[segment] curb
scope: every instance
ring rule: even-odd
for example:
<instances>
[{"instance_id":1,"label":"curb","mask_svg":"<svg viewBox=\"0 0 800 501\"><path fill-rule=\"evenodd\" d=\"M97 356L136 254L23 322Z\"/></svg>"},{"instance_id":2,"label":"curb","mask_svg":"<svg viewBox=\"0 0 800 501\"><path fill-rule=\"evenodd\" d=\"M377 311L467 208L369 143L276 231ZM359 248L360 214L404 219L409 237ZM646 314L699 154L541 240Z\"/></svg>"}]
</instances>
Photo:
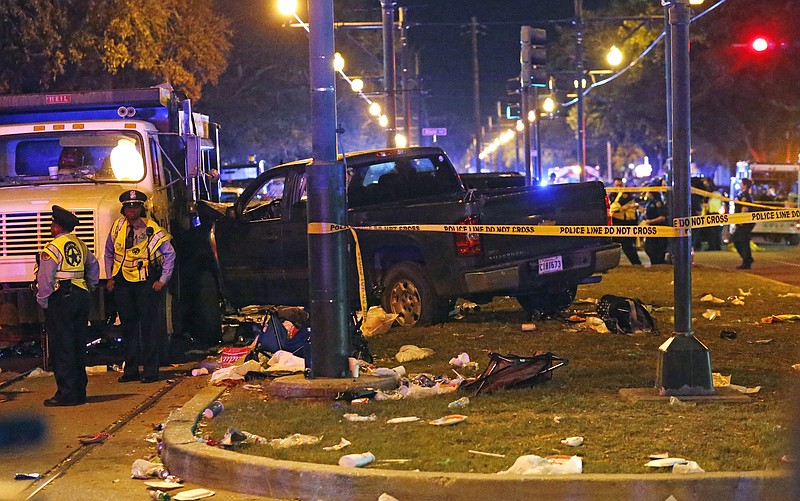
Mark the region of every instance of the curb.
<instances>
[{"instance_id":1,"label":"curb","mask_svg":"<svg viewBox=\"0 0 800 501\"><path fill-rule=\"evenodd\" d=\"M402 501L428 499L494 499L501 495L505 500L530 499L538 493L552 499L606 500L611 499L642 499L663 500L673 495L678 500L730 499L735 500L798 500L790 471L752 471L678 475L670 473L642 474L590 474L537 477L517 475L399 471L375 469L350 469L332 465L286 461L246 455L206 445L197 441L193 434L200 415L206 406L222 394L226 388L208 386L178 410L173 412L166 424L163 436L162 460L172 474L205 486L248 494L278 498L325 500L374 501L385 492Z\"/></svg>"}]
</instances>

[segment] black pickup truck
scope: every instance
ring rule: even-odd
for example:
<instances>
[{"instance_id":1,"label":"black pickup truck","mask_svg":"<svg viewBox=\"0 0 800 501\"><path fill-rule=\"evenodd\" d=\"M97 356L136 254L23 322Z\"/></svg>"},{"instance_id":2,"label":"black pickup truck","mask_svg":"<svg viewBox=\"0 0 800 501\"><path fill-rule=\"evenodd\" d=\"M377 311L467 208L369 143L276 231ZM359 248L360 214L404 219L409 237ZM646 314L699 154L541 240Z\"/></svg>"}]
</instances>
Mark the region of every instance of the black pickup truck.
<instances>
[{"instance_id":1,"label":"black pickup truck","mask_svg":"<svg viewBox=\"0 0 800 501\"><path fill-rule=\"evenodd\" d=\"M358 235L369 302L397 314L404 326L425 325L444 321L456 297L484 303L499 295L511 295L531 314L551 313L567 307L573 301L578 284L600 280L592 275L613 268L619 264L620 250L609 238L583 237L554 237L411 231L391 231L359 230ZM504 188L482 191L467 190L447 156L440 148L420 147L403 149L386 149L347 154L346 163L349 226L440 224L449 225L511 224L542 225L610 225L607 199L602 183L562 184L542 187ZM302 160L275 167L259 175L244 191L236 203L212 224L211 241L219 267L220 291L234 308L252 304L308 305L306 169L311 160ZM359 305L352 237L349 242L352 305Z\"/></svg>"}]
</instances>

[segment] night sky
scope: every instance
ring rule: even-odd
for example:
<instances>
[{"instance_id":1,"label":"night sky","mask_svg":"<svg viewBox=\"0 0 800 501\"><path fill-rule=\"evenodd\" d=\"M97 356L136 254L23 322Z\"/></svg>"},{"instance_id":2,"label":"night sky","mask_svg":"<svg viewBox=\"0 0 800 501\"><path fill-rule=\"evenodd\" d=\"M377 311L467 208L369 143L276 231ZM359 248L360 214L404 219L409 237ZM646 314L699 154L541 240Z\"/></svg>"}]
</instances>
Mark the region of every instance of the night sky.
<instances>
[{"instance_id":1,"label":"night sky","mask_svg":"<svg viewBox=\"0 0 800 501\"><path fill-rule=\"evenodd\" d=\"M540 25L543 21L572 19L575 0L398 0L398 6L408 7L408 20L413 26L409 31L409 41L420 53L421 69L426 85L431 91L428 101L429 123L422 125L448 127L448 138L442 138L442 145L457 158L469 146L463 142L472 134L473 126L471 39L469 35L469 25L474 15L482 26L478 40L482 116L486 117L495 113L497 101L505 96L506 80L519 75L519 46L520 26L524 24ZM590 9L609 2L604 0L584 0L584 9ZM453 117L460 118L455 124Z\"/></svg>"}]
</instances>

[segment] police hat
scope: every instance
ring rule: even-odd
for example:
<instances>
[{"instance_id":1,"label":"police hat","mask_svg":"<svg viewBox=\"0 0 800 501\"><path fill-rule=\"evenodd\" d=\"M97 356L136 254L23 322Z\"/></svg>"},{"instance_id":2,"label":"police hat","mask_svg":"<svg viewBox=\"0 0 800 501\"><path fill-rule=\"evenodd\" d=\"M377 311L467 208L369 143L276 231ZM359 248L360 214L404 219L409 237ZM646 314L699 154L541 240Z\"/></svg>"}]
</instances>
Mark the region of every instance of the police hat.
<instances>
[{"instance_id":1,"label":"police hat","mask_svg":"<svg viewBox=\"0 0 800 501\"><path fill-rule=\"evenodd\" d=\"M137 205L135 204L143 205L147 199L147 195L137 190L132 190L124 192L120 195L119 200L124 206Z\"/></svg>"},{"instance_id":2,"label":"police hat","mask_svg":"<svg viewBox=\"0 0 800 501\"><path fill-rule=\"evenodd\" d=\"M65 230L70 231L79 224L79 219L71 212L55 204L52 208L52 212L53 222Z\"/></svg>"}]
</instances>

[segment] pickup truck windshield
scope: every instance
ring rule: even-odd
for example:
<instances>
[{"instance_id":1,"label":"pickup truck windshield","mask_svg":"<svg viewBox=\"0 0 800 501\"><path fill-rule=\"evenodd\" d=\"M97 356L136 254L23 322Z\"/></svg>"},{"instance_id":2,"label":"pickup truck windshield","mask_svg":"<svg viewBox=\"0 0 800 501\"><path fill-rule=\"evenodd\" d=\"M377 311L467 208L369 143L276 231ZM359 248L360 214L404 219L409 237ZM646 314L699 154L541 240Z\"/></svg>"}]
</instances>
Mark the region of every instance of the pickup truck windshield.
<instances>
[{"instance_id":1,"label":"pickup truck windshield","mask_svg":"<svg viewBox=\"0 0 800 501\"><path fill-rule=\"evenodd\" d=\"M461 182L444 156L440 155L430 155L432 156L387 158L385 162L364 165L348 166L348 194L350 207L358 207L380 203L401 202L423 197L448 194L461 191Z\"/></svg>"},{"instance_id":2,"label":"pickup truck windshield","mask_svg":"<svg viewBox=\"0 0 800 501\"><path fill-rule=\"evenodd\" d=\"M145 170L142 154L142 141L138 134L131 132L107 131L65 131L7 136L0 136L0 185L31 185L47 183L139 181L144 178Z\"/></svg>"}]
</instances>

